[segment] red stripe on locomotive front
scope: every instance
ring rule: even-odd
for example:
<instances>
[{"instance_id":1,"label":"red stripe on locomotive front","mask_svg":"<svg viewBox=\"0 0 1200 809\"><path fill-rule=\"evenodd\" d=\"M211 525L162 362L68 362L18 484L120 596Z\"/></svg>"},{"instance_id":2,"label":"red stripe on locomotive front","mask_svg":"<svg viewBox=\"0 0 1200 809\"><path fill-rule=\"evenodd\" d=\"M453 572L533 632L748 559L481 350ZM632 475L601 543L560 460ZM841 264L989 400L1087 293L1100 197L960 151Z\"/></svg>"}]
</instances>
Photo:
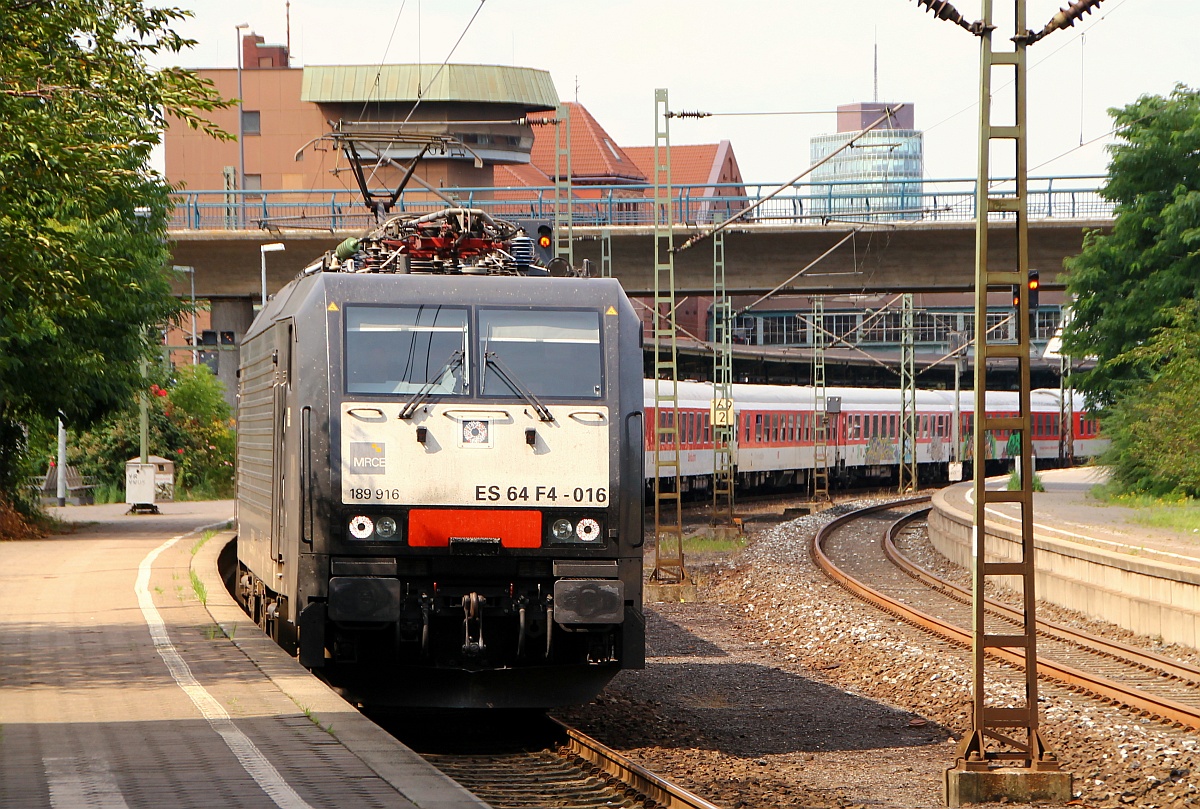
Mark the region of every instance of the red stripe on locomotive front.
<instances>
[{"instance_id":1,"label":"red stripe on locomotive front","mask_svg":"<svg viewBox=\"0 0 1200 809\"><path fill-rule=\"evenodd\" d=\"M542 512L533 510L463 509L414 509L409 512L408 531L408 545L414 547L448 547L450 537L479 538L500 538L502 548L540 548L542 543Z\"/></svg>"}]
</instances>

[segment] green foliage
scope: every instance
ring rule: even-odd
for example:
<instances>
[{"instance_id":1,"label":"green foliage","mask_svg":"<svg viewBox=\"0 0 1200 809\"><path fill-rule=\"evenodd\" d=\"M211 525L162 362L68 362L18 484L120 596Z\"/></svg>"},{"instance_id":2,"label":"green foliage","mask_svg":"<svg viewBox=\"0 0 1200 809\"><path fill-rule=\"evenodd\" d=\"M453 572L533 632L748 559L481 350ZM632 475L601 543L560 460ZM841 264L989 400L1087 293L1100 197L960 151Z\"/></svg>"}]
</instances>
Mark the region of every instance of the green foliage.
<instances>
[{"instance_id":1,"label":"green foliage","mask_svg":"<svg viewBox=\"0 0 1200 809\"><path fill-rule=\"evenodd\" d=\"M207 606L207 587L193 568L189 572L193 590L201 604Z\"/></svg>"},{"instance_id":2,"label":"green foliage","mask_svg":"<svg viewBox=\"0 0 1200 809\"><path fill-rule=\"evenodd\" d=\"M1195 418L1200 409L1200 301L1192 299L1164 314L1167 323L1153 332L1145 344L1133 348L1114 358L1114 367L1136 366L1147 379L1140 387L1126 391L1109 409L1104 423L1112 444L1103 459L1113 470L1112 486L1116 491L1142 493L1154 496L1200 497L1200 419Z\"/></svg>"},{"instance_id":3,"label":"green foliage","mask_svg":"<svg viewBox=\"0 0 1200 809\"><path fill-rule=\"evenodd\" d=\"M141 0L58 0L54 4L0 0L0 271L0 451L0 491L15 492L13 459L25 455L13 431L40 420L52 423L60 412L71 427L84 427L127 405L133 393L143 386L138 361L151 355L149 328L178 316L183 305L171 296L165 234L170 208L168 184L147 165L169 114L221 137L229 137L202 121L203 112L227 105L208 83L181 69L150 70L147 55L175 51L195 44L176 35L168 26L190 12L146 7Z\"/></svg>"},{"instance_id":4,"label":"green foliage","mask_svg":"<svg viewBox=\"0 0 1200 809\"><path fill-rule=\"evenodd\" d=\"M1181 533L1200 535L1200 500L1176 494L1161 496L1125 491L1111 480L1091 488L1090 496L1105 504L1128 508L1135 512L1128 518L1131 522Z\"/></svg>"},{"instance_id":5,"label":"green foliage","mask_svg":"<svg viewBox=\"0 0 1200 809\"><path fill-rule=\"evenodd\" d=\"M1081 254L1066 261L1068 290L1074 298L1072 320L1064 335L1065 352L1075 357L1096 356L1095 369L1075 379L1094 404L1107 408L1126 392L1136 392L1156 372L1128 352L1169 321L1169 310L1200 293L1200 92L1178 85L1169 97L1144 96L1125 108L1111 110L1123 142L1111 147L1110 175L1102 194L1116 204L1112 233L1088 232Z\"/></svg>"},{"instance_id":6,"label":"green foliage","mask_svg":"<svg viewBox=\"0 0 1200 809\"><path fill-rule=\"evenodd\" d=\"M1010 475L1006 483L1006 490L1011 491L1017 491L1021 489L1021 482L1020 477L1015 470ZM1034 472L1031 491L1036 492L1044 492L1045 490L1041 476Z\"/></svg>"},{"instance_id":7,"label":"green foliage","mask_svg":"<svg viewBox=\"0 0 1200 809\"><path fill-rule=\"evenodd\" d=\"M230 497L233 491L235 440L229 408L223 397L223 384L203 365L185 365L175 370L175 379L167 388L154 383L149 390L149 453L175 461L177 497L204 499ZM70 460L84 475L93 475L102 486L119 486L123 492L125 463L140 453L140 406L135 402L123 410L109 416L93 429L80 434L73 443Z\"/></svg>"}]
</instances>

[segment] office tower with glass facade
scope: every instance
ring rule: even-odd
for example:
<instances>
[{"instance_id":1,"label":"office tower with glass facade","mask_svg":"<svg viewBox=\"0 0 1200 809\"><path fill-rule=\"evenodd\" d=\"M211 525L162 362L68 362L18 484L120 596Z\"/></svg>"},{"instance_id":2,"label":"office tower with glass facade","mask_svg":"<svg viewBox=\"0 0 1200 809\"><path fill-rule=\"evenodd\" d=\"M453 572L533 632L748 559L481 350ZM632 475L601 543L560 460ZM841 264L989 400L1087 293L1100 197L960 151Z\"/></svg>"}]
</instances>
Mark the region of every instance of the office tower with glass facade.
<instances>
[{"instance_id":1,"label":"office tower with glass facade","mask_svg":"<svg viewBox=\"0 0 1200 809\"><path fill-rule=\"evenodd\" d=\"M856 136L863 135L855 143L815 169L811 176L812 189L811 214L820 217L840 217L871 222L920 218L923 187L923 133L915 129L913 105L906 104L876 128L864 134L863 131L896 104L880 102L865 102L838 106L838 129L836 133L814 137L810 143L811 159L814 164L828 157Z\"/></svg>"}]
</instances>

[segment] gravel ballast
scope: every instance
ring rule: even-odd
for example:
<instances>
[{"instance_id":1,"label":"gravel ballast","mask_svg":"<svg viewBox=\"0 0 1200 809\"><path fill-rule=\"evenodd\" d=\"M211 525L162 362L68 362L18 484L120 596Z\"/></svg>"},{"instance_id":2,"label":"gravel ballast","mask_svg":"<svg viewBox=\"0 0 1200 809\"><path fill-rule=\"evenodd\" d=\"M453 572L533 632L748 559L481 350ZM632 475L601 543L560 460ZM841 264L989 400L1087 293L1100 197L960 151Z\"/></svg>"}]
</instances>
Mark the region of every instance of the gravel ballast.
<instances>
[{"instance_id":1,"label":"gravel ballast","mask_svg":"<svg viewBox=\"0 0 1200 809\"><path fill-rule=\"evenodd\" d=\"M953 765L957 741L970 727L971 656L854 598L825 577L811 562L809 548L817 528L852 507L842 506L759 530L741 552L690 561L699 585L699 603L647 603L648 643L646 670L622 672L596 701L559 715L650 768L724 807L941 807L943 771ZM1040 687L1044 738L1074 776L1075 806L1182 807L1200 803L1200 736L1133 715L1042 680ZM922 565L947 565L928 545L909 549Z\"/></svg>"}]
</instances>

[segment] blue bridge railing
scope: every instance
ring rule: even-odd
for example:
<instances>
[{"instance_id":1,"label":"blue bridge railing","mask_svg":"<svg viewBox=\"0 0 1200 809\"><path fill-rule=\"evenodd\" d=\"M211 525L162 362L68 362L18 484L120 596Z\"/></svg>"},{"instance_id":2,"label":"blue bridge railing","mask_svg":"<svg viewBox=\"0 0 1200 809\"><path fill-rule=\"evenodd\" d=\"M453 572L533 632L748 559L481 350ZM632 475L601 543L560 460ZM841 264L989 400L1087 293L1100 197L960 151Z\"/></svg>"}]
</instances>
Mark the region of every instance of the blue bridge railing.
<instances>
[{"instance_id":1,"label":"blue bridge railing","mask_svg":"<svg viewBox=\"0 0 1200 809\"><path fill-rule=\"evenodd\" d=\"M727 220L750 205L770 197L740 221L763 224L797 225L845 222L890 224L975 221L976 183L973 179L872 182L855 181L796 183L778 191L779 184L756 183L673 186L673 219L683 225L702 225ZM172 230L308 229L328 231L364 229L375 221L356 190L179 191L174 196ZM1110 220L1114 206L1099 193L1105 176L1030 177L1028 211L1031 219ZM648 185L574 186L572 206L573 222L581 226L653 226L654 218L653 187ZM513 187L441 188L442 193L462 206L481 209L494 216L510 219L548 219L554 215L554 187ZM421 188L402 193L392 212L424 213L443 208L446 203ZM1016 196L1010 183L993 185L988 192L993 196ZM1012 213L992 213L991 219L1012 218Z\"/></svg>"}]
</instances>

